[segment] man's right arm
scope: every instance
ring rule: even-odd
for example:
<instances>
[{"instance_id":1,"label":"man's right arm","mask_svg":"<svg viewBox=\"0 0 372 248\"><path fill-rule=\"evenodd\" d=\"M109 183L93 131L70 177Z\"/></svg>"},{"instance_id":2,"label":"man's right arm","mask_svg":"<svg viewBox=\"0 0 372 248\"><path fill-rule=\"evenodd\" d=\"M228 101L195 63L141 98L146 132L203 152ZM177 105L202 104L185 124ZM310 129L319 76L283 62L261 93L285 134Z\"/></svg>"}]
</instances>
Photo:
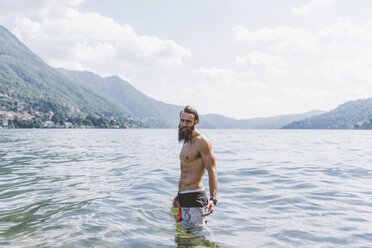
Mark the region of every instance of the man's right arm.
<instances>
[{"instance_id":1,"label":"man's right arm","mask_svg":"<svg viewBox=\"0 0 372 248\"><path fill-rule=\"evenodd\" d=\"M202 140L204 141L202 145L201 154L202 159L205 167L208 173L210 197L212 198L216 198L217 192L217 188L218 184L217 175L216 162L214 154L212 148L211 143L206 140ZM207 208L210 210L205 214L202 216L206 216L212 213L213 211L214 206L214 202L210 200L208 203Z\"/></svg>"}]
</instances>

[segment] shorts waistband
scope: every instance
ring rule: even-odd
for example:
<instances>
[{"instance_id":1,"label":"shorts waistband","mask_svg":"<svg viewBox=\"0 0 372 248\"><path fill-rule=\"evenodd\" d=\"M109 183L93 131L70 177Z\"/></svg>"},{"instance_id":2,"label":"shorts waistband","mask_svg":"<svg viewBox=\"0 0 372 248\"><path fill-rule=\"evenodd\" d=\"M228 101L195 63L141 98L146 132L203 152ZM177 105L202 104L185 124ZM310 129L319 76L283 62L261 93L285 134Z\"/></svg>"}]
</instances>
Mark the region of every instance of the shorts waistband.
<instances>
[{"instance_id":1,"label":"shorts waistband","mask_svg":"<svg viewBox=\"0 0 372 248\"><path fill-rule=\"evenodd\" d=\"M202 192L205 190L203 189L197 189L195 190L189 190L178 192L178 193L182 194L189 193Z\"/></svg>"}]
</instances>

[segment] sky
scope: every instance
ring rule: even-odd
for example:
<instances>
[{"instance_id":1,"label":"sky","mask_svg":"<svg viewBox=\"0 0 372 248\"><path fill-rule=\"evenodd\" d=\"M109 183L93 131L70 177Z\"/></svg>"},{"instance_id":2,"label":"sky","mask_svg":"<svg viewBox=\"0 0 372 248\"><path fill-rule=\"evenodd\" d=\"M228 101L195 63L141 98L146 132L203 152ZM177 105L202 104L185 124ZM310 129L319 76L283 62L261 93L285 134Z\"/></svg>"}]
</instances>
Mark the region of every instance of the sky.
<instances>
[{"instance_id":1,"label":"sky","mask_svg":"<svg viewBox=\"0 0 372 248\"><path fill-rule=\"evenodd\" d=\"M240 119L301 113L317 109L328 111L347 101L372 97L372 1L360 0L233 0L135 0L0 0L0 24L8 29L51 66L74 70L87 70L103 76L118 75L148 96L167 103L194 106L201 114L214 113Z\"/></svg>"}]
</instances>

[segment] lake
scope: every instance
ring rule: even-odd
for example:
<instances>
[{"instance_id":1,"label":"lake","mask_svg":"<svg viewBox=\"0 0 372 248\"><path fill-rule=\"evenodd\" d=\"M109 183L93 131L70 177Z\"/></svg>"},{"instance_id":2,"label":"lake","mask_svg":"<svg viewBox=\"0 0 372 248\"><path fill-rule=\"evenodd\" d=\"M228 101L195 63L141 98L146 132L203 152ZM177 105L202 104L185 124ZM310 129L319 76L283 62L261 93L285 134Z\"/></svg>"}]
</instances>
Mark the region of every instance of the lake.
<instances>
[{"instance_id":1,"label":"lake","mask_svg":"<svg viewBox=\"0 0 372 248\"><path fill-rule=\"evenodd\" d=\"M179 153L181 146L177 141L177 129L160 129L0 129L0 247L15 247L372 247L372 131L340 130L199 130L211 140L216 155L219 185L215 210L208 218L208 229L200 232L187 232L174 220L171 203L177 192L179 172ZM204 178L204 186L208 189L207 173Z\"/></svg>"}]
</instances>

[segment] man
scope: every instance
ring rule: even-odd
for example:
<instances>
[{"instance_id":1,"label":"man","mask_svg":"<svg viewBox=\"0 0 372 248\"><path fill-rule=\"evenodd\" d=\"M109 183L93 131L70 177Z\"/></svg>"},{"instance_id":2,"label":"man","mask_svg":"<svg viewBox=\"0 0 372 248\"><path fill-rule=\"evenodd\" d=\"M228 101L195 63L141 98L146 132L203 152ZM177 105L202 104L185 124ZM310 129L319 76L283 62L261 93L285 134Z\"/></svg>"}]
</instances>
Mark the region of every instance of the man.
<instances>
[{"instance_id":1,"label":"man","mask_svg":"<svg viewBox=\"0 0 372 248\"><path fill-rule=\"evenodd\" d=\"M200 121L196 110L190 106L186 106L180 113L180 117L178 133L178 140L183 143L180 155L180 168L181 172L178 189L178 194L174 200L175 204L178 203L182 211L182 224L185 226L205 226L206 222L206 217L212 213L217 202L216 198L217 190L217 176L215 156L214 155L211 144L202 134L195 129L195 125ZM208 172L209 180L209 186L210 196L209 201L203 186L202 179L206 170Z\"/></svg>"}]
</instances>

